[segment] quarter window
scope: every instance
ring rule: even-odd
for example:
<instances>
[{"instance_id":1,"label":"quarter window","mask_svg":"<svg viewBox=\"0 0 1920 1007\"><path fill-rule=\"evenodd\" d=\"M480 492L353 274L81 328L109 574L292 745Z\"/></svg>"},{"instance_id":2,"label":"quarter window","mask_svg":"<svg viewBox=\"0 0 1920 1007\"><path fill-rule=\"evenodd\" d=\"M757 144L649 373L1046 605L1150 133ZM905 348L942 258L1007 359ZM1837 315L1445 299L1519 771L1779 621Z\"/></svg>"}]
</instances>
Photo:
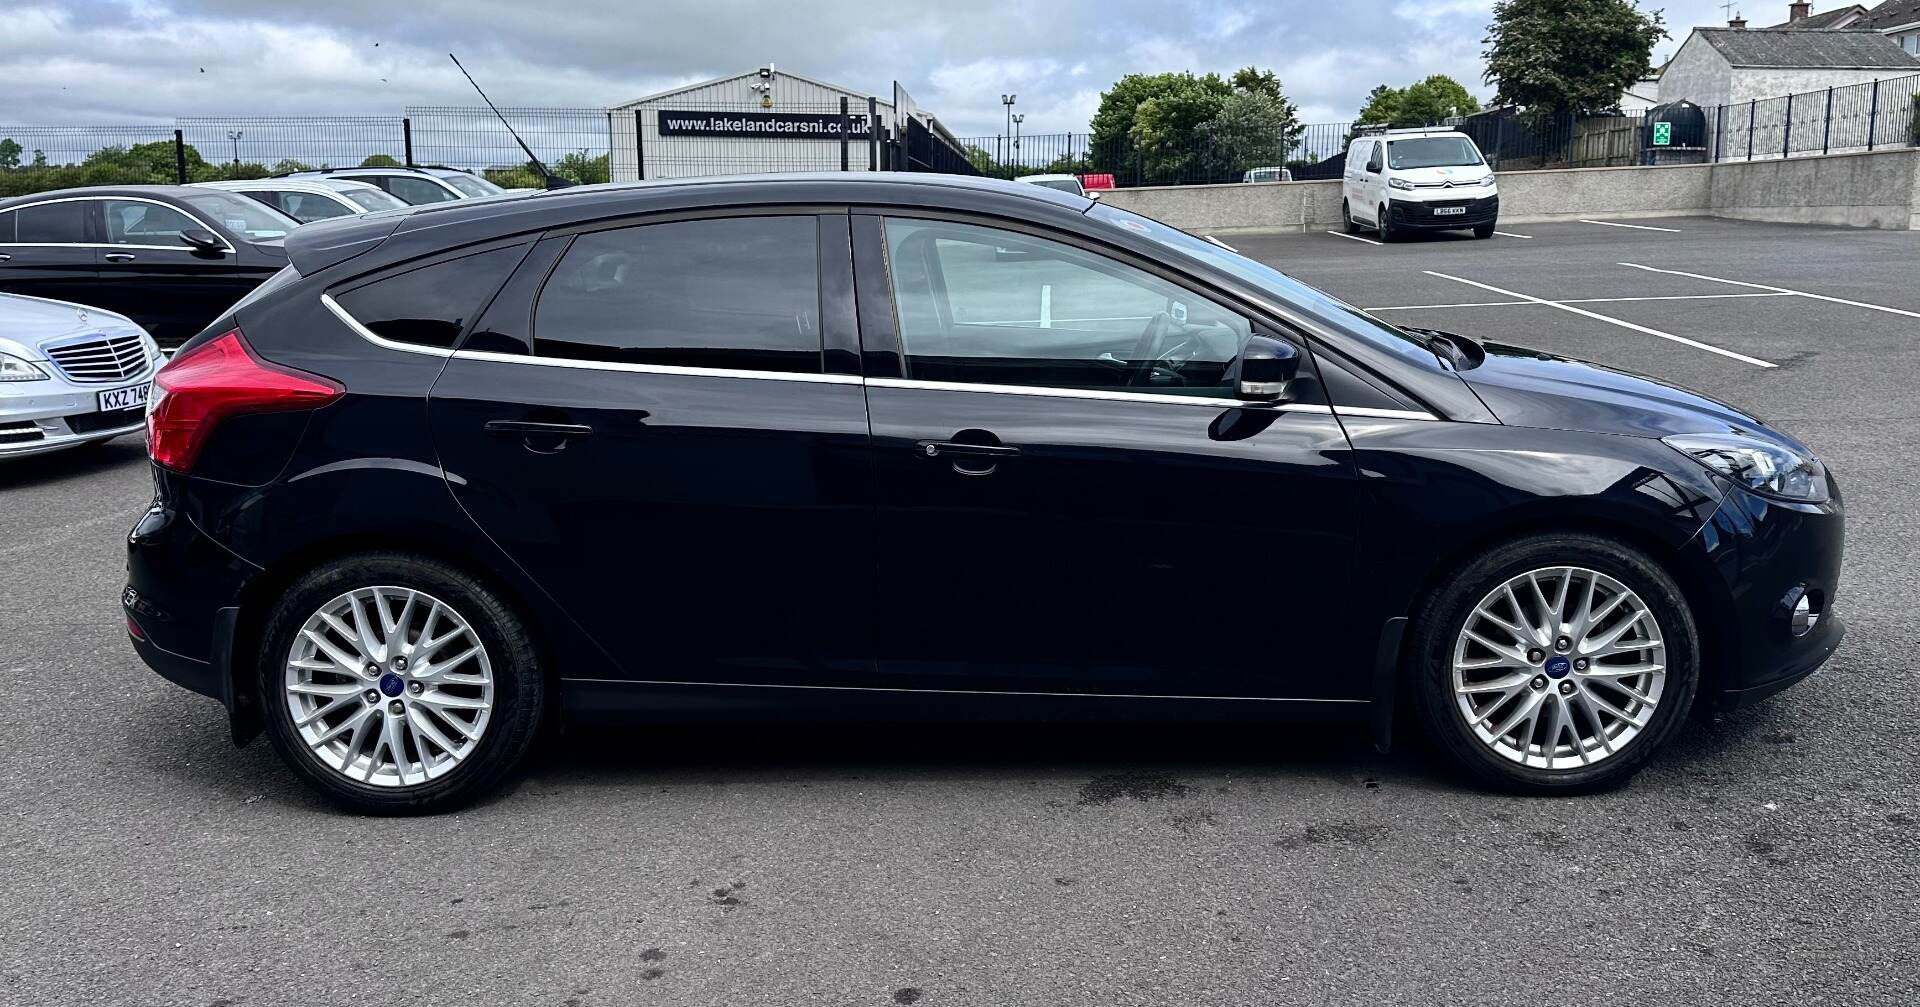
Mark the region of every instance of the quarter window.
<instances>
[{"instance_id":1,"label":"quarter window","mask_svg":"<svg viewBox=\"0 0 1920 1007\"><path fill-rule=\"evenodd\" d=\"M333 217L353 215L356 211L329 197L313 193L294 191L277 191L271 194L276 197L277 208L303 223Z\"/></svg>"},{"instance_id":2,"label":"quarter window","mask_svg":"<svg viewBox=\"0 0 1920 1007\"><path fill-rule=\"evenodd\" d=\"M112 244L157 245L185 247L180 235L184 229L204 227L177 209L156 203L131 200L107 199L101 201L107 228L107 241Z\"/></svg>"},{"instance_id":3,"label":"quarter window","mask_svg":"<svg viewBox=\"0 0 1920 1007\"><path fill-rule=\"evenodd\" d=\"M535 355L625 363L813 373L820 372L818 223L811 216L760 216L661 223L587 233L576 237L540 293L534 317Z\"/></svg>"},{"instance_id":4,"label":"quarter window","mask_svg":"<svg viewBox=\"0 0 1920 1007\"><path fill-rule=\"evenodd\" d=\"M908 377L924 380L1203 395L1219 394L1251 326L1246 318L1143 270L1072 246L1013 232L955 223L888 219L886 229L890 266Z\"/></svg>"},{"instance_id":5,"label":"quarter window","mask_svg":"<svg viewBox=\"0 0 1920 1007\"><path fill-rule=\"evenodd\" d=\"M526 252L526 246L514 246L443 261L385 277L333 296L346 312L378 336L396 341L441 348L452 348L469 322L475 318Z\"/></svg>"},{"instance_id":6,"label":"quarter window","mask_svg":"<svg viewBox=\"0 0 1920 1007\"><path fill-rule=\"evenodd\" d=\"M11 240L24 244L86 243L86 201L70 200L21 207L3 216L12 217L12 226L0 222L0 236L11 230L15 232Z\"/></svg>"},{"instance_id":7,"label":"quarter window","mask_svg":"<svg viewBox=\"0 0 1920 1007\"><path fill-rule=\"evenodd\" d=\"M376 181L398 198L413 206L453 200L457 197L445 188L434 182L418 178L402 176L380 176Z\"/></svg>"}]
</instances>

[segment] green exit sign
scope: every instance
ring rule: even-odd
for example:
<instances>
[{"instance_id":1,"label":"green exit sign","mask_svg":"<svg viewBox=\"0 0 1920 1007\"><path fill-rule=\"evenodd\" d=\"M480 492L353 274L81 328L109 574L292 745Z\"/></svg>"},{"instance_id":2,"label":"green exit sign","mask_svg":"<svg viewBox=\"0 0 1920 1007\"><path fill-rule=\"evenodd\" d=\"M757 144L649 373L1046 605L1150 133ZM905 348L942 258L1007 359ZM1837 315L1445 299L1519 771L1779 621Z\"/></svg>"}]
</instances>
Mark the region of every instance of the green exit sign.
<instances>
[{"instance_id":1,"label":"green exit sign","mask_svg":"<svg viewBox=\"0 0 1920 1007\"><path fill-rule=\"evenodd\" d=\"M1654 123L1653 132L1653 144L1657 146L1666 146L1671 144L1672 136L1672 123L1663 121Z\"/></svg>"}]
</instances>

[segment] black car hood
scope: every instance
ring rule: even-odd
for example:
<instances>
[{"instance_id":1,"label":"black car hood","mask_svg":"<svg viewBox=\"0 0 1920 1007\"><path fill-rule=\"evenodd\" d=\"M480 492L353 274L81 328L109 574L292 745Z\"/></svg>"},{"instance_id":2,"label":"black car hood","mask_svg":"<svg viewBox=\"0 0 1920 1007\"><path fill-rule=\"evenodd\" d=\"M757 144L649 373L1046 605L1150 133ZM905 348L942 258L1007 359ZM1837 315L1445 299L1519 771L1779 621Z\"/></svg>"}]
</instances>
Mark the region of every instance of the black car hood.
<instances>
[{"instance_id":1,"label":"black car hood","mask_svg":"<svg viewBox=\"0 0 1920 1007\"><path fill-rule=\"evenodd\" d=\"M1501 343L1484 343L1486 360L1458 372L1502 424L1652 437L1689 433L1734 432L1773 437L1792 443L1752 415L1713 398L1623 370Z\"/></svg>"}]
</instances>

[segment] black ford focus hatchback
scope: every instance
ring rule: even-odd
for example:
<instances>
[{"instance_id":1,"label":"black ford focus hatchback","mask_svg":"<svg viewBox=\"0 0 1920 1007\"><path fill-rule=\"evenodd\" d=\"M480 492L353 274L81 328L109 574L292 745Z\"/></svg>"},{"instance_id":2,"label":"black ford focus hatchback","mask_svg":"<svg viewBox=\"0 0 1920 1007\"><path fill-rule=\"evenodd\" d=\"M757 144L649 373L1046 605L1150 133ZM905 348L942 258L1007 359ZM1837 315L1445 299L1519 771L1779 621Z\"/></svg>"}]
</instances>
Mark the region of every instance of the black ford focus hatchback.
<instances>
[{"instance_id":1,"label":"black ford focus hatchback","mask_svg":"<svg viewBox=\"0 0 1920 1007\"><path fill-rule=\"evenodd\" d=\"M126 614L134 647L161 675L224 702L240 743L264 731L297 774L342 804L366 811L436 810L482 795L515 766L546 718L1345 719L1386 742L1396 706L1411 707L1440 748L1485 782L1533 793L1576 793L1619 782L1640 768L1692 709L1744 703L1815 671L1843 635L1833 607L1843 544L1839 490L1805 446L1732 407L1637 376L1465 336L1391 326L1220 246L1123 210L1041 187L934 176L832 174L596 187L315 223L288 237L289 267L191 341L158 376L148 424L157 495L131 534Z\"/></svg>"}]
</instances>

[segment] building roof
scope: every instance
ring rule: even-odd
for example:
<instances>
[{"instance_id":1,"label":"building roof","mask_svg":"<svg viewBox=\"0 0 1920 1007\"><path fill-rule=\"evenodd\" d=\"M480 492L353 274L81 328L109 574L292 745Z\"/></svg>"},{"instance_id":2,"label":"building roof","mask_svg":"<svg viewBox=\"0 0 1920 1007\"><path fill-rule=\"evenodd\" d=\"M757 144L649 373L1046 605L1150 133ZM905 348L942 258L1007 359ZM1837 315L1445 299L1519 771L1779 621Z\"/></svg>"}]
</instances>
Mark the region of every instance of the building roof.
<instances>
[{"instance_id":1,"label":"building roof","mask_svg":"<svg viewBox=\"0 0 1920 1007\"><path fill-rule=\"evenodd\" d=\"M1890 69L1908 69L1920 74L1920 58L1905 52L1896 40L1873 31L1853 29L1814 31L1795 29L1759 29L1697 28L1697 33L1734 67Z\"/></svg>"},{"instance_id":2,"label":"building roof","mask_svg":"<svg viewBox=\"0 0 1920 1007\"><path fill-rule=\"evenodd\" d=\"M1852 26L1858 18L1867 14L1869 9L1859 3L1829 11L1812 14L1803 19L1770 26L1766 30L1827 30Z\"/></svg>"},{"instance_id":3,"label":"building roof","mask_svg":"<svg viewBox=\"0 0 1920 1007\"><path fill-rule=\"evenodd\" d=\"M1861 20L1855 23L1855 27L1864 27L1879 31L1920 23L1920 0L1886 0L1869 11Z\"/></svg>"},{"instance_id":4,"label":"building roof","mask_svg":"<svg viewBox=\"0 0 1920 1007\"><path fill-rule=\"evenodd\" d=\"M758 77L759 68L679 86L658 92L615 106L614 110L626 110L672 96L743 78ZM828 90L864 98L866 93L785 70L775 68L774 75L790 78ZM891 102L881 102L890 106Z\"/></svg>"}]
</instances>

